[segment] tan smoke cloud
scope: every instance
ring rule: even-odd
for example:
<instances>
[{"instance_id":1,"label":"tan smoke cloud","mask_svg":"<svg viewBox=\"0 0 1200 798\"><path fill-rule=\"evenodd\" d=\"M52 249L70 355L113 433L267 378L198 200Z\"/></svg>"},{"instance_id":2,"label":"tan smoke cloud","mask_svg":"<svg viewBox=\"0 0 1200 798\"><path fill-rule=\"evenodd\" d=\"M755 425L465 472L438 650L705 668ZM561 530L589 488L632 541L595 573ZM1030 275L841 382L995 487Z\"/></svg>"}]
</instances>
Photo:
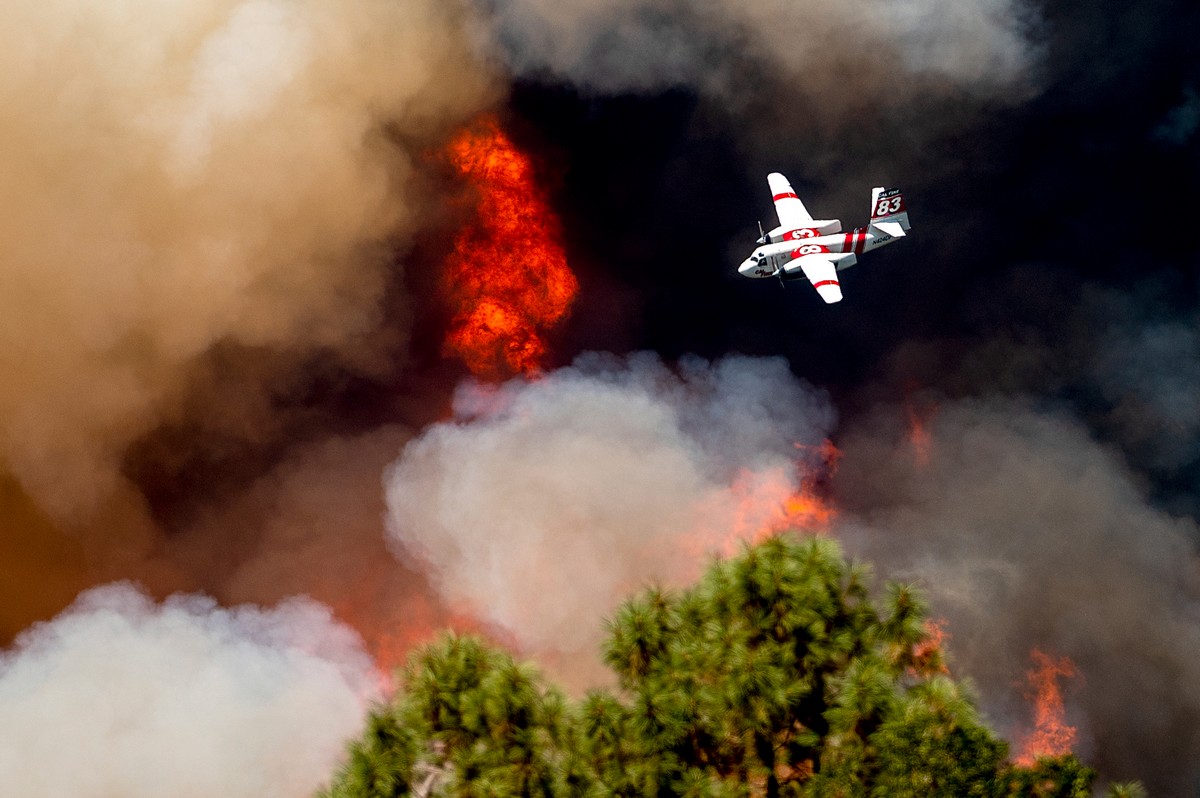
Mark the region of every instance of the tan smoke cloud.
<instances>
[{"instance_id":1,"label":"tan smoke cloud","mask_svg":"<svg viewBox=\"0 0 1200 798\"><path fill-rule=\"evenodd\" d=\"M270 609L247 607L221 609L202 596L178 595L159 606L125 583L90 590L58 618L25 632L14 651L0 656L0 772L7 793L35 798L124 796L131 798L169 795L181 798L302 798L325 781L340 759L345 739L356 733L367 702L376 695L378 679L355 633L331 620L326 608L299 598Z\"/></svg>"},{"instance_id":2,"label":"tan smoke cloud","mask_svg":"<svg viewBox=\"0 0 1200 798\"><path fill-rule=\"evenodd\" d=\"M412 151L481 107L490 81L475 57L456 5L427 0L400 3L383 0L193 0L128 4L19 0L0 7L0 26L9 33L0 54L0 92L6 111L0 122L0 187L6 211L0 221L0 458L38 500L59 514L93 508L119 483L118 461L128 443L174 411L200 357L218 342L296 357L321 351L359 369L378 361L363 337L378 325L392 246L413 227L420 200L412 181Z\"/></svg>"},{"instance_id":3,"label":"tan smoke cloud","mask_svg":"<svg viewBox=\"0 0 1200 798\"><path fill-rule=\"evenodd\" d=\"M689 359L675 374L650 355L628 359L587 358L533 382L514 381L499 388L459 391L453 421L431 426L409 444L385 477L391 532L402 554L428 566L434 585L453 607L463 607L509 633L525 652L537 655L576 687L597 677L603 618L620 600L649 581L677 582L693 576L708 552L725 547L746 508L732 485L739 480L757 485L751 507L759 511L778 505L798 489L795 443L820 443L833 418L824 397L792 377L782 359L728 358L713 364ZM757 519L745 519L745 529L758 532Z\"/></svg>"},{"instance_id":4,"label":"tan smoke cloud","mask_svg":"<svg viewBox=\"0 0 1200 798\"><path fill-rule=\"evenodd\" d=\"M41 513L12 479L0 479L0 561L3 565L3 576L0 580L0 645L4 645L33 620L49 617L71 602L77 593L91 583L84 552L78 541L66 534Z\"/></svg>"}]
</instances>

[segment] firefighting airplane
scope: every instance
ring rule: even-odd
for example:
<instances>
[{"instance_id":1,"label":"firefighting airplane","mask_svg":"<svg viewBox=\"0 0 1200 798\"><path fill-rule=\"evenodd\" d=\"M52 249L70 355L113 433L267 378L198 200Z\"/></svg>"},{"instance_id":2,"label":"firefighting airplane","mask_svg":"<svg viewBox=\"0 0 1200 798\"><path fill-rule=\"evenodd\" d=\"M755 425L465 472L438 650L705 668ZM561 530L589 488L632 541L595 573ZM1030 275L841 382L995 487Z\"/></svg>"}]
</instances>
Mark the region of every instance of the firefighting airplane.
<instances>
[{"instance_id":1,"label":"firefighting airplane","mask_svg":"<svg viewBox=\"0 0 1200 798\"><path fill-rule=\"evenodd\" d=\"M782 174L770 173L768 179L780 225L757 239L759 245L739 267L739 273L750 278L778 277L782 280L808 278L826 304L838 302L843 298L837 272L856 264L856 256L904 237L911 228L900 189L876 187L872 191L872 214L868 226L842 234L839 220L814 220Z\"/></svg>"}]
</instances>

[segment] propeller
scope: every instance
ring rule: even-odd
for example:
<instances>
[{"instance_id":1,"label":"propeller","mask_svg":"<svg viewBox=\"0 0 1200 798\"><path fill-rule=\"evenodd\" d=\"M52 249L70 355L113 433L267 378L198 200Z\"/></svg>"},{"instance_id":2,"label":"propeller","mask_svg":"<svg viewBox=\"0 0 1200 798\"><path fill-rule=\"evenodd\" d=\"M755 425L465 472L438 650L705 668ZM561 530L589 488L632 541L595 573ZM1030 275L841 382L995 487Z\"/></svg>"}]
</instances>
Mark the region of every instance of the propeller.
<instances>
[{"instance_id":1,"label":"propeller","mask_svg":"<svg viewBox=\"0 0 1200 798\"><path fill-rule=\"evenodd\" d=\"M760 236L757 243L766 243L766 236L760 219L758 222L758 227L760 234Z\"/></svg>"}]
</instances>

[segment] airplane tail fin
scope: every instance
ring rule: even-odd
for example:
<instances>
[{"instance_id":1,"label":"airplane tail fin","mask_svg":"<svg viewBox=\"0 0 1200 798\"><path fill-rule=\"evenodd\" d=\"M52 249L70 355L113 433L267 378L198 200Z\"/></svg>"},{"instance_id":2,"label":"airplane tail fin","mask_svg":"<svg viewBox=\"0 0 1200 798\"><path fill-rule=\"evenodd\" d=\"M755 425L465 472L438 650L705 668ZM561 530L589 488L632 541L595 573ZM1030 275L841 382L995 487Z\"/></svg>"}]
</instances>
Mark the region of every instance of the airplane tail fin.
<instances>
[{"instance_id":1,"label":"airplane tail fin","mask_svg":"<svg viewBox=\"0 0 1200 798\"><path fill-rule=\"evenodd\" d=\"M869 226L875 227L894 237L901 237L911 228L902 192L899 188L891 188L877 187L872 190L872 212Z\"/></svg>"}]
</instances>

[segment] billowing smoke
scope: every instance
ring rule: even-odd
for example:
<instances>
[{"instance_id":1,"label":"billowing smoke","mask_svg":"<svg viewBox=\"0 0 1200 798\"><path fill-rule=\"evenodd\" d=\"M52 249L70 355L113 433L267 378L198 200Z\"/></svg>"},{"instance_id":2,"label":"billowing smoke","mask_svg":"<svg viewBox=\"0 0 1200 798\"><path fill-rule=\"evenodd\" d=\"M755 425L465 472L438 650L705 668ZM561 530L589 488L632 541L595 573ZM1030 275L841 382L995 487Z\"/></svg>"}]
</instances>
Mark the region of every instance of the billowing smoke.
<instances>
[{"instance_id":1,"label":"billowing smoke","mask_svg":"<svg viewBox=\"0 0 1200 798\"><path fill-rule=\"evenodd\" d=\"M146 798L165 795L201 798L301 798L326 781L341 756L345 739L357 731L364 709L377 690L377 677L356 633L332 620L328 610L308 600L296 599L267 610L246 606L222 609L201 595L177 595L158 605L129 584L115 584L88 591L55 620L26 630L13 650L0 656L0 776L12 795Z\"/></svg>"},{"instance_id":2,"label":"billowing smoke","mask_svg":"<svg viewBox=\"0 0 1200 798\"><path fill-rule=\"evenodd\" d=\"M795 101L817 102L804 108L807 115L827 115L821 104L862 108L882 101L891 105L945 85L987 93L1006 91L1028 80L1036 52L1028 37L1033 15L1022 0L912 0L900 4L870 0L835 0L720 2L619 0L550 2L543 0L502 0L490 5L505 49L518 72L533 74L546 71L597 91L659 90L682 84L733 99L760 92L762 79L787 85Z\"/></svg>"},{"instance_id":3,"label":"billowing smoke","mask_svg":"<svg viewBox=\"0 0 1200 798\"><path fill-rule=\"evenodd\" d=\"M9 155L0 166L4 211L0 232L0 459L43 504L59 514L91 509L118 484L121 453L130 442L182 408L183 395L202 374L197 364L215 345L248 350L259 360L299 359L319 353L353 372L383 369L402 330L377 335L394 245L412 230L421 199L412 180L414 152L484 103L488 80L453 5L439 2L234 0L105 4L68 0L45 3L21 0L0 8L0 26L12 34L0 52L0 90L7 111L0 123L0 145ZM230 406L204 409L216 417L244 412L231 400Z\"/></svg>"},{"instance_id":4,"label":"billowing smoke","mask_svg":"<svg viewBox=\"0 0 1200 798\"><path fill-rule=\"evenodd\" d=\"M1059 293L1067 291L1060 275L1050 280L1051 294L1039 304L1009 293L1011 286L990 293L987 301L1016 306L1033 321L1022 319L1019 333L989 331L977 340L908 342L892 359L889 370L920 385L938 385L953 395L1050 396L1090 425L1101 439L1116 445L1135 470L1152 478L1153 500L1172 511L1196 515L1200 502L1196 489L1200 482L1200 312L1184 292L1174 287L1175 275L1140 274L1138 284L1120 289L1088 286L1066 307L1059 307ZM1040 291L1034 269L1015 270L1013 284L1033 284L1027 291Z\"/></svg>"},{"instance_id":5,"label":"billowing smoke","mask_svg":"<svg viewBox=\"0 0 1200 798\"><path fill-rule=\"evenodd\" d=\"M798 447L820 444L833 420L824 396L792 377L783 360L732 357L713 363L686 359L675 373L650 354L622 358L589 356L533 382L517 380L496 388L466 387L456 395L454 420L432 426L409 444L385 477L390 530L402 553L429 567L435 587L452 603L507 631L525 651L547 658L565 657L566 678L579 683L584 665L596 662L603 618L622 598L651 581L673 582L694 575L707 552L723 550L740 527L749 535L760 530L779 506L801 488L795 461L808 459Z\"/></svg>"},{"instance_id":6,"label":"billowing smoke","mask_svg":"<svg viewBox=\"0 0 1200 798\"><path fill-rule=\"evenodd\" d=\"M948 619L953 671L977 680L985 706L1013 740L1030 726L1031 714L1018 685L1033 646L1072 657L1083 676L1067 685L1068 721L1081 728L1080 752L1112 778L1143 778L1156 794L1189 794L1200 779L1196 759L1179 754L1200 747L1200 630L1200 574L1194 558L1195 522L1174 518L1148 504L1144 489L1115 453L1094 441L1077 421L1024 402L967 400L944 404L926 423L932 445L927 466L917 466L902 412L879 412L841 439L845 454L836 484L847 514L837 533L856 552L875 562L889 578L916 578L931 594L934 614Z\"/></svg>"},{"instance_id":7,"label":"billowing smoke","mask_svg":"<svg viewBox=\"0 0 1200 798\"><path fill-rule=\"evenodd\" d=\"M409 648L454 621L442 607L422 574L397 562L385 546L383 519L386 510L379 476L412 434L400 427L385 426L360 436L330 438L304 447L236 496L206 511L192 525L172 536L165 544L164 557L223 602L270 604L301 593L329 605L340 618L352 624L364 636L381 669L401 664Z\"/></svg>"}]
</instances>

